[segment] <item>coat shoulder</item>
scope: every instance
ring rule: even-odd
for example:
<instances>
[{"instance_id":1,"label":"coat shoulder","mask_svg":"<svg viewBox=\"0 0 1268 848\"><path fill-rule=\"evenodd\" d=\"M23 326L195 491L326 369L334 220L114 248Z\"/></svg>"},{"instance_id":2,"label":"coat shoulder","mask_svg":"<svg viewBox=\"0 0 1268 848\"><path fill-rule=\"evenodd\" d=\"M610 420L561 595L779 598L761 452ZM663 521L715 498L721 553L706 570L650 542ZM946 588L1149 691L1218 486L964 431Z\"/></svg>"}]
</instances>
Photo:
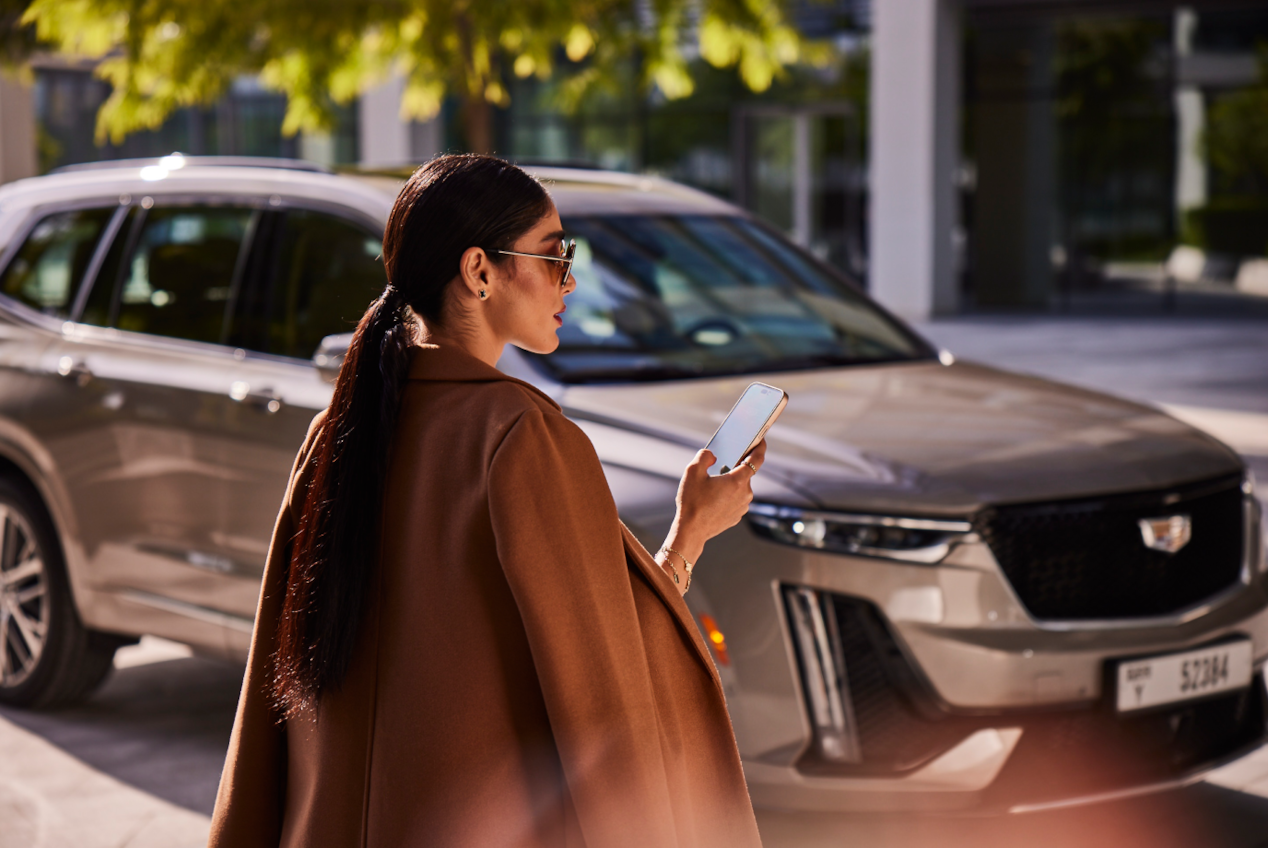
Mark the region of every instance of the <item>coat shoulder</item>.
<instances>
[{"instance_id":1,"label":"coat shoulder","mask_svg":"<svg viewBox=\"0 0 1268 848\"><path fill-rule=\"evenodd\" d=\"M577 424L567 417L559 406L535 391L513 384L509 384L501 388L502 396L498 401L504 404L508 426L505 433L517 427L540 430L543 437L561 446L583 447L587 454L594 454L593 446L589 438Z\"/></svg>"},{"instance_id":2,"label":"coat shoulder","mask_svg":"<svg viewBox=\"0 0 1268 848\"><path fill-rule=\"evenodd\" d=\"M518 425L533 423L538 424L553 437L571 439L584 435L578 426L570 420L556 403L535 389L510 381L487 384L483 387L489 413L487 420L505 436Z\"/></svg>"},{"instance_id":3,"label":"coat shoulder","mask_svg":"<svg viewBox=\"0 0 1268 848\"><path fill-rule=\"evenodd\" d=\"M539 391L518 381L505 380L483 384L484 395L492 406L511 412L519 413L535 410L558 413L560 407Z\"/></svg>"}]
</instances>

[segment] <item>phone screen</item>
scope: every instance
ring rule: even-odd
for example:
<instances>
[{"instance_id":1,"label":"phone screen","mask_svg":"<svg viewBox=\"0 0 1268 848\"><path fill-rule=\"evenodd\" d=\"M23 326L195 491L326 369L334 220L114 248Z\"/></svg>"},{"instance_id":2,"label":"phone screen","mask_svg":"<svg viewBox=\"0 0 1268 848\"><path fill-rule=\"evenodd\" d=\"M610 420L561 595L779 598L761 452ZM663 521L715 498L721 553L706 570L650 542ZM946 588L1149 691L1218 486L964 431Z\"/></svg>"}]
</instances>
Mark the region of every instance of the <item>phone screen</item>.
<instances>
[{"instance_id":1,"label":"phone screen","mask_svg":"<svg viewBox=\"0 0 1268 848\"><path fill-rule=\"evenodd\" d=\"M707 446L717 460L708 472L714 476L727 473L739 463L757 435L773 414L783 398L783 392L773 387L755 383L749 386Z\"/></svg>"}]
</instances>

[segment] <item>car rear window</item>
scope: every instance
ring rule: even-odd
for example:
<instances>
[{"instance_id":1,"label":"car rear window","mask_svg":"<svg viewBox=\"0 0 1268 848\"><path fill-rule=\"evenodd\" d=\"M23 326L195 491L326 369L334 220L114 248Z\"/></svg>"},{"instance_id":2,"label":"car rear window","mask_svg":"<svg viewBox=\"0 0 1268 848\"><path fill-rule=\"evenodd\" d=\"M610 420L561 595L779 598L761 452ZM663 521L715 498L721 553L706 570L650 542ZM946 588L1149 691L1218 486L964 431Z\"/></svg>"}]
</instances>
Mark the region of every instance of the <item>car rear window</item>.
<instances>
[{"instance_id":1,"label":"car rear window","mask_svg":"<svg viewBox=\"0 0 1268 848\"><path fill-rule=\"evenodd\" d=\"M270 353L306 359L311 357L324 336L352 331L370 304L383 290L386 278L381 259L381 238L362 227L335 216L312 210L295 209L285 213L275 263L262 296L263 310L267 322L263 347Z\"/></svg>"},{"instance_id":2,"label":"car rear window","mask_svg":"<svg viewBox=\"0 0 1268 848\"><path fill-rule=\"evenodd\" d=\"M646 380L925 359L935 355L929 346L829 269L775 233L741 216L673 215L567 216L564 227L579 245L573 271L578 288L568 297L558 352L537 358L542 367L564 382Z\"/></svg>"},{"instance_id":3,"label":"car rear window","mask_svg":"<svg viewBox=\"0 0 1268 848\"><path fill-rule=\"evenodd\" d=\"M99 241L116 209L116 207L66 211L48 215L36 224L0 278L0 292L46 314L59 317L68 316Z\"/></svg>"}]
</instances>

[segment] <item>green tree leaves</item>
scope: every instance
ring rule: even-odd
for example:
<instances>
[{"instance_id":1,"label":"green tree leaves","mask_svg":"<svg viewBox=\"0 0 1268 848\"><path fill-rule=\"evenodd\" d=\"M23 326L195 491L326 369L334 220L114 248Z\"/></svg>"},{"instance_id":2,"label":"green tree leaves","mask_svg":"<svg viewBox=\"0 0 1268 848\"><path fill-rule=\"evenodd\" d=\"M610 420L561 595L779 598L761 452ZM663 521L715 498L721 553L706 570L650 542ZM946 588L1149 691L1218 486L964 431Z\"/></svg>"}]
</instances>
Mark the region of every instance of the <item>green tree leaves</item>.
<instances>
[{"instance_id":1,"label":"green tree leaves","mask_svg":"<svg viewBox=\"0 0 1268 848\"><path fill-rule=\"evenodd\" d=\"M489 107L508 104L509 76L546 78L560 71L567 75L566 102L577 103L590 89L618 83L629 75L622 67L635 58L638 86L657 88L670 99L688 96L695 88L687 58L697 50L712 66L736 69L747 86L761 92L790 65L807 55L807 46L789 22L781 0L340 0L33 0L21 20L34 25L38 39L69 55L98 59L97 74L111 83L113 92L98 114L97 137L117 142L131 132L156 127L177 108L215 101L237 77L249 73L288 97L284 133L328 129L336 107L395 74L405 77L401 116L426 120L438 111L446 94L461 99L470 148L487 150Z\"/></svg>"}]
</instances>

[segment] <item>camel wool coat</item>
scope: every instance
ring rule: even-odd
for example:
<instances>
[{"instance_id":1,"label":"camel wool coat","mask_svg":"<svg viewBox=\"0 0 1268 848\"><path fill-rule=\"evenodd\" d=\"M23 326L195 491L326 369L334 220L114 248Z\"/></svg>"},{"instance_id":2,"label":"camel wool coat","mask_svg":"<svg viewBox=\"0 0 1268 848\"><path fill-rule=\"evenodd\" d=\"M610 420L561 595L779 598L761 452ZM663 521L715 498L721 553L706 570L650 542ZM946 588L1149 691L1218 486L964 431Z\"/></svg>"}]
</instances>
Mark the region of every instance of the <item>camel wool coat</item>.
<instances>
[{"instance_id":1,"label":"camel wool coat","mask_svg":"<svg viewBox=\"0 0 1268 848\"><path fill-rule=\"evenodd\" d=\"M381 549L369 606L350 672L340 687L325 692L313 714L286 720L274 710L268 691L271 655L284 594L289 550L310 472L309 448L323 420L318 415L296 462L269 553L252 648L211 827L212 848L470 846L694 847L743 848L760 842L719 678L707 648L671 579L623 525L592 444L548 396L453 347L419 346L415 351L394 437L384 498Z\"/></svg>"}]
</instances>

